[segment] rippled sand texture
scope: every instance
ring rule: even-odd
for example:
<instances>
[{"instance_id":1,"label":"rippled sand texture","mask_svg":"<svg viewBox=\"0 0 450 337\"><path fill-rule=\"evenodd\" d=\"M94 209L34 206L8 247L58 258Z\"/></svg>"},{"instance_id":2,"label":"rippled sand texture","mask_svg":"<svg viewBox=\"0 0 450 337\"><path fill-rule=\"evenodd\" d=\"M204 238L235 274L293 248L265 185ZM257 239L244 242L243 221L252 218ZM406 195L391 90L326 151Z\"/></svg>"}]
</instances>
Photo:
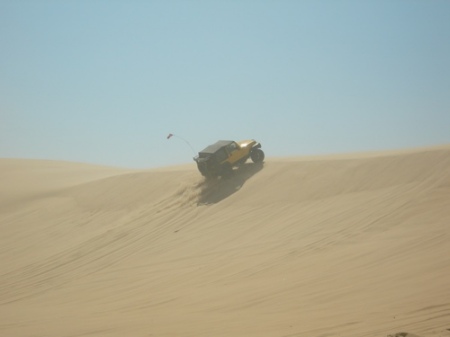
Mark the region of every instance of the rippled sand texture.
<instances>
[{"instance_id":1,"label":"rippled sand texture","mask_svg":"<svg viewBox=\"0 0 450 337\"><path fill-rule=\"evenodd\" d=\"M49 337L87 336L230 337L350 337L406 337L450 336L450 165L450 145L433 148L381 153L305 158L269 158L262 167L249 163L238 169L230 179L207 182L199 175L194 164L180 167L133 171L64 162L0 159L0 336Z\"/></svg>"}]
</instances>

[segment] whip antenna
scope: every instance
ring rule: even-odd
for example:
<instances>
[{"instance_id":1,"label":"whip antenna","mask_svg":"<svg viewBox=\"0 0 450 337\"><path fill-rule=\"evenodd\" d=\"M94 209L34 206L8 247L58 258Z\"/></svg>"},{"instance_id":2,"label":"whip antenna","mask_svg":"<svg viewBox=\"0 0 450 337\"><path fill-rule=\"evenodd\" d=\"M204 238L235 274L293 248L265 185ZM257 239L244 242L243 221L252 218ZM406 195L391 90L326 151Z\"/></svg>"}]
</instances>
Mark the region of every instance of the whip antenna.
<instances>
[{"instance_id":1,"label":"whip antenna","mask_svg":"<svg viewBox=\"0 0 450 337\"><path fill-rule=\"evenodd\" d=\"M165 138L169 139L173 137L175 137L182 140L183 141L188 145L193 152L195 156L197 154L196 152L189 142L185 139L172 133L168 133L170 134Z\"/></svg>"}]
</instances>

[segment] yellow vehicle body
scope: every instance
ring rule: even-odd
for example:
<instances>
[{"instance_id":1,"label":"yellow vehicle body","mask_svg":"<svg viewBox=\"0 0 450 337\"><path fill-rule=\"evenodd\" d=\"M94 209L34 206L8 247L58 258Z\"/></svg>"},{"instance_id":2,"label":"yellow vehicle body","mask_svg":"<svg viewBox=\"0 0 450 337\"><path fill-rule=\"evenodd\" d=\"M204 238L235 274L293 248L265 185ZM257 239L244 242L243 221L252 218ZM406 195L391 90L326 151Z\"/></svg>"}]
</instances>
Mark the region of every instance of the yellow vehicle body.
<instances>
[{"instance_id":1,"label":"yellow vehicle body","mask_svg":"<svg viewBox=\"0 0 450 337\"><path fill-rule=\"evenodd\" d=\"M230 147L228 149L229 153L229 157L223 162L227 162L233 165L237 163L243 159L243 158L247 159L248 158L253 145L256 144L256 140L246 140L244 141L237 142L235 143L231 143ZM237 146L233 145L237 143Z\"/></svg>"}]
</instances>

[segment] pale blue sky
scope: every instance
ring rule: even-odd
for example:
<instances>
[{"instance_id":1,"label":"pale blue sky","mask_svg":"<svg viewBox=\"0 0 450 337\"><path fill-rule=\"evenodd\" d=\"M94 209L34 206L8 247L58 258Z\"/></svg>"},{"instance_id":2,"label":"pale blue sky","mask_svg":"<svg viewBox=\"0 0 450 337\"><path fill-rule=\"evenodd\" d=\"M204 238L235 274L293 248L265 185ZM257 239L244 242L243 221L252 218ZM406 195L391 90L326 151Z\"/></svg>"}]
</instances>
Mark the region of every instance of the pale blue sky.
<instances>
[{"instance_id":1,"label":"pale blue sky","mask_svg":"<svg viewBox=\"0 0 450 337\"><path fill-rule=\"evenodd\" d=\"M193 152L181 139L165 139L170 132L186 139L197 151L219 139L236 139L255 138L261 142L267 157L290 156L404 148L450 143L450 1L333 1L187 1L49 1L0 1L0 157L56 159L136 168L155 167L192 162Z\"/></svg>"}]
</instances>

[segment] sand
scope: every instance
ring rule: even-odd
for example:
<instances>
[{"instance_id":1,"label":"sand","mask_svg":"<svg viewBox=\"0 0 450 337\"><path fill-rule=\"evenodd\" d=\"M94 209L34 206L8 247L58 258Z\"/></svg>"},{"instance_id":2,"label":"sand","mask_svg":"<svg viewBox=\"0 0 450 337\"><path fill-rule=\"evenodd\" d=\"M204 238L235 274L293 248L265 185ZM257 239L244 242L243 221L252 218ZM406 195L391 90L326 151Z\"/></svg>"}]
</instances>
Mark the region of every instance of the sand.
<instances>
[{"instance_id":1,"label":"sand","mask_svg":"<svg viewBox=\"0 0 450 337\"><path fill-rule=\"evenodd\" d=\"M248 163L235 172L232 178L214 183L206 183L193 165L146 170L129 170L55 161L0 159L0 336L69 337L77 336L284 337L304 336L413 337L450 336L450 146L414 150L306 158L268 158L263 166Z\"/></svg>"}]
</instances>

